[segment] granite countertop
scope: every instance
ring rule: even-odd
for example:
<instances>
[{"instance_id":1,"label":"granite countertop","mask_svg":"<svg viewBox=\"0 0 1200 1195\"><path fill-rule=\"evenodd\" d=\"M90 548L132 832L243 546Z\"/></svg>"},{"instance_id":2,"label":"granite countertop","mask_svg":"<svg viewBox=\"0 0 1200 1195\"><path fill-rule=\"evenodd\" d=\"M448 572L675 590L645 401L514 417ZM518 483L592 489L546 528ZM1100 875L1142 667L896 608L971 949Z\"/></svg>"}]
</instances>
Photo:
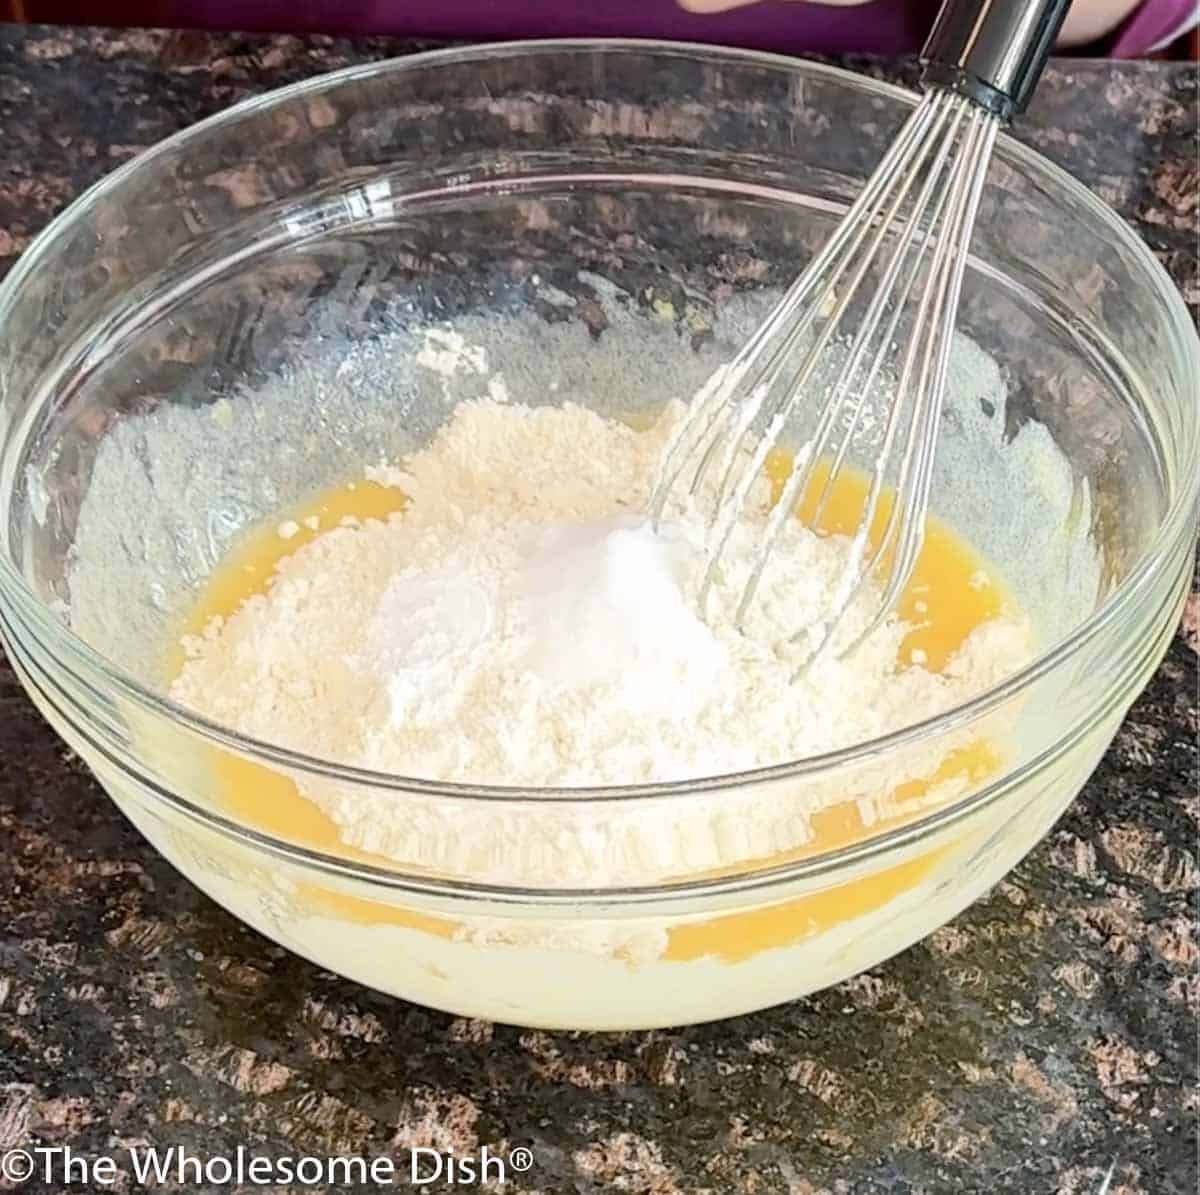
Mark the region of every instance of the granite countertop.
<instances>
[{"instance_id":1,"label":"granite countertop","mask_svg":"<svg viewBox=\"0 0 1200 1195\"><path fill-rule=\"evenodd\" d=\"M1196 1190L1198 946L1193 904L1197 889L1197 657L1200 650L1200 595L1193 591L1181 633L1084 792L1045 842L998 889L925 943L842 987L759 1015L680 1031L591 1035L537 1033L457 1019L374 994L283 952L233 920L163 862L121 816L31 707L5 664L0 673L0 1151L32 1144L64 1146L93 1159L148 1140L201 1153L396 1155L419 1144L463 1152L503 1142L532 1146L534 1167L503 1190L543 1195L614 1191L659 1195L852 1195L991 1191L1069 1195L1173 1195ZM80 190L150 143L237 100L309 74L414 48L387 42L0 27L0 272ZM1019 134L1075 174L1127 217L1160 257L1195 310L1200 301L1197 255L1196 67L1180 64L1055 63ZM111 1190L140 1190L125 1171ZM62 1190L34 1179L23 1191ZM912 67L870 69L904 78ZM193 1182L186 1190L238 1190Z\"/></svg>"}]
</instances>

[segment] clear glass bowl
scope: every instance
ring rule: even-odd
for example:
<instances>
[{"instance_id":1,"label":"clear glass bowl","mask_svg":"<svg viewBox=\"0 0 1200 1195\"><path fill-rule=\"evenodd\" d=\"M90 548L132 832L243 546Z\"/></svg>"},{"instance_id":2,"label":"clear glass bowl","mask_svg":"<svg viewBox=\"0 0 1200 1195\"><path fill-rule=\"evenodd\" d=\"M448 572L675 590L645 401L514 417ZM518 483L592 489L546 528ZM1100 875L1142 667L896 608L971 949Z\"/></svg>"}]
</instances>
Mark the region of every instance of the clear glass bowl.
<instances>
[{"instance_id":1,"label":"clear glass bowl","mask_svg":"<svg viewBox=\"0 0 1200 1195\"><path fill-rule=\"evenodd\" d=\"M1170 640L1190 576L1199 480L1196 335L1165 273L1115 214L1038 155L1002 139L989 177L965 287L955 393L943 430L936 507L1000 565L1040 631L1039 657L997 689L944 716L856 748L750 774L638 789L531 791L453 787L343 768L239 737L166 701L163 655L174 622L239 531L369 461L419 445L484 379L423 374L405 347L422 328L446 322L486 345L516 399L582 402L627 418L689 391L828 233L914 101L903 91L816 64L706 48L590 41L460 49L343 71L245 103L148 151L84 195L33 244L0 289L1 626L10 657L34 701L150 841L207 893L264 934L323 965L383 991L464 1014L546 1027L649 1027L704 1020L767 1006L836 982L903 949L974 901L1040 839L1083 783ZM408 842L392 860L359 857L273 808L292 778L379 800L412 824ZM999 764L970 781L909 800L886 783L976 737L998 748ZM787 814L834 792L852 809L860 831L820 850ZM249 819L228 799L230 765L260 804Z\"/></svg>"}]
</instances>

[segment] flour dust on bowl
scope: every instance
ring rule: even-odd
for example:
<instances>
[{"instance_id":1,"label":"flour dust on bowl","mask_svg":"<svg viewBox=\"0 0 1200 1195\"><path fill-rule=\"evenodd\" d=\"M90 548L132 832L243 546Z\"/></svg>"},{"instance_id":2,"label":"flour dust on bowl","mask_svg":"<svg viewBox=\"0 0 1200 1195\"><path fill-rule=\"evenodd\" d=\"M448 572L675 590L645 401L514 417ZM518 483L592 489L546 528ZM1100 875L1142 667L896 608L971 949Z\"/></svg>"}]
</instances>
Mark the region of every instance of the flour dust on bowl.
<instances>
[{"instance_id":1,"label":"flour dust on bowl","mask_svg":"<svg viewBox=\"0 0 1200 1195\"><path fill-rule=\"evenodd\" d=\"M1109 210L1037 156L1002 138L982 201L953 349L924 568L892 622L853 655L796 677L792 666L860 498L851 482L828 503L824 537L790 529L743 634L732 627L723 577L702 620L691 599L699 541L685 508L653 536L640 519L657 454L680 411L826 237L914 103L904 92L817 65L712 49L616 43L549 43L450 51L329 75L232 109L145 154L89 192L36 241L0 289L2 628L8 655L34 701L150 842L215 900L280 944L372 987L457 1013L544 1027L651 1027L701 1021L768 1006L837 982L901 950L964 908L1030 850L1081 786L1170 640L1190 575L1199 479L1196 337L1163 271ZM786 450L769 463L748 517L764 514L789 467ZM783 445L805 442L803 409ZM869 418L853 451L871 454Z\"/></svg>"}]
</instances>

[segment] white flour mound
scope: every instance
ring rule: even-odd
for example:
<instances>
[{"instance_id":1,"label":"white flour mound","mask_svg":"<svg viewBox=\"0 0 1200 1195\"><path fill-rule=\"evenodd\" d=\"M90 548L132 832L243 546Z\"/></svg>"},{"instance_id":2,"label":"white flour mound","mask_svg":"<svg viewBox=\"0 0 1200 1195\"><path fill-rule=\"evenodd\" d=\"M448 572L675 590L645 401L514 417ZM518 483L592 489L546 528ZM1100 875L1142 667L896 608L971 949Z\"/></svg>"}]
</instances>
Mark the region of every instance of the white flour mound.
<instances>
[{"instance_id":1,"label":"white flour mound","mask_svg":"<svg viewBox=\"0 0 1200 1195\"><path fill-rule=\"evenodd\" d=\"M704 566L704 524L696 511L677 509L660 535L641 520L657 461L681 408L672 409L649 431L639 432L575 406L533 409L484 399L462 405L432 443L403 466L369 471L372 479L403 488L411 502L398 516L331 530L284 560L269 590L186 645L189 658L172 689L173 697L242 733L345 764L440 781L517 786L583 786L680 780L782 763L867 740L936 714L991 686L1027 659L1031 647L1025 626L1001 618L977 628L943 674L896 665L898 647L909 627L893 619L845 659L826 658L793 683L796 666L809 649L798 627L816 634L849 547L844 539L820 538L790 520L774 551L743 635L731 620L767 514L765 479L728 545L705 622L693 610L694 595ZM354 794L310 793L346 830L347 840L369 849L381 846L378 800L354 804ZM864 626L871 607L866 597L848 613L848 638ZM784 837L793 843L807 835L793 827Z\"/></svg>"}]
</instances>

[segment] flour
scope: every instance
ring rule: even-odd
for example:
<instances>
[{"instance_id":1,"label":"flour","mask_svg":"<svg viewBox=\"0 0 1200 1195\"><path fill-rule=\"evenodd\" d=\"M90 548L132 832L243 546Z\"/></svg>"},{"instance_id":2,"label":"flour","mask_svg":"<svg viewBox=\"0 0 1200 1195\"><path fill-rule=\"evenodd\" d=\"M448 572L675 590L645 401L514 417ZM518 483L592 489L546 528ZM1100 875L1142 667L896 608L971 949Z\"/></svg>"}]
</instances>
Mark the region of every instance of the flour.
<instances>
[{"instance_id":1,"label":"flour","mask_svg":"<svg viewBox=\"0 0 1200 1195\"><path fill-rule=\"evenodd\" d=\"M460 334L450 329L429 328L425 330L423 343L415 358L417 364L449 378L462 371L484 374L487 369L486 350L480 346L468 344Z\"/></svg>"},{"instance_id":2,"label":"flour","mask_svg":"<svg viewBox=\"0 0 1200 1195\"><path fill-rule=\"evenodd\" d=\"M674 509L661 536L640 521L654 469L679 409L641 433L575 406L535 409L485 399L463 404L431 444L403 465L369 470L370 479L402 488L411 502L398 516L330 530L283 561L269 591L186 645L189 658L173 687L173 696L245 734L346 764L439 781L516 786L582 786L672 781L779 764L864 741L945 710L994 683L1028 657L1025 628L1003 619L978 627L944 673L895 665L908 626L892 620L844 659L829 658L793 683L797 663L806 656L845 558L846 541L816 536L795 521L781 536L743 635L731 621L769 506L765 480L732 538L703 624L690 604L705 563L703 522L695 509ZM353 798L316 795L359 843L379 840L377 810L353 809ZM847 643L871 617L871 596L866 595L847 613Z\"/></svg>"}]
</instances>

